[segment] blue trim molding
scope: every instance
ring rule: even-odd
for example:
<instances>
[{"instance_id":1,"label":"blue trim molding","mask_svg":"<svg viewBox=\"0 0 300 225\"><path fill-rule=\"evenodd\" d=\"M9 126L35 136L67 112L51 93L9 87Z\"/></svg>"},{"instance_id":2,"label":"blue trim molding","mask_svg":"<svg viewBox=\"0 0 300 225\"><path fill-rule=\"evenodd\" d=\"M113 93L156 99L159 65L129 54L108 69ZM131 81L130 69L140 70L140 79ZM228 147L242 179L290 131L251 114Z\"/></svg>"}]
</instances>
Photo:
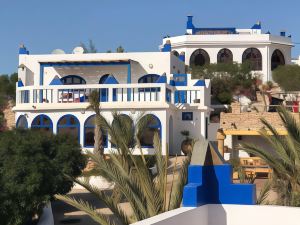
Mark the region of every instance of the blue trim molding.
<instances>
[{"instance_id":1,"label":"blue trim molding","mask_svg":"<svg viewBox=\"0 0 300 225\"><path fill-rule=\"evenodd\" d=\"M195 207L206 204L231 204L250 205L254 205L256 201L256 189L254 184L232 184L232 166L227 164L222 165L205 166L197 165L190 165L188 169L188 184L184 187L183 198L183 207Z\"/></svg>"},{"instance_id":2,"label":"blue trim molding","mask_svg":"<svg viewBox=\"0 0 300 225\"><path fill-rule=\"evenodd\" d=\"M49 116L48 116L44 114L39 114L41 115L36 116L33 120L31 124L31 128L40 129L46 129L48 128L52 133L53 131L53 125L52 121Z\"/></svg>"},{"instance_id":3,"label":"blue trim molding","mask_svg":"<svg viewBox=\"0 0 300 225\"><path fill-rule=\"evenodd\" d=\"M199 80L193 85L196 86L205 86L205 80Z\"/></svg>"}]
</instances>

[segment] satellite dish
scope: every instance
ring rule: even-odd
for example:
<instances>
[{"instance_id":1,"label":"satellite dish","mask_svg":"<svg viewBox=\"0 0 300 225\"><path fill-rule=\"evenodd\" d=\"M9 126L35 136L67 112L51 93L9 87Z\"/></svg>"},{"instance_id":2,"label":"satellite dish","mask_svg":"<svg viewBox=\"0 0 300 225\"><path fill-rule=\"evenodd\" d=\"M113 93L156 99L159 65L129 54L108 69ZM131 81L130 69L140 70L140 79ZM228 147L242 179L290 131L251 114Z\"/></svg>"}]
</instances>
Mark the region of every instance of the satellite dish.
<instances>
[{"instance_id":1,"label":"satellite dish","mask_svg":"<svg viewBox=\"0 0 300 225\"><path fill-rule=\"evenodd\" d=\"M65 52L61 49L57 49L53 50L51 54L65 54Z\"/></svg>"},{"instance_id":2,"label":"satellite dish","mask_svg":"<svg viewBox=\"0 0 300 225\"><path fill-rule=\"evenodd\" d=\"M84 53L84 49L83 48L79 46L80 47L76 47L74 48L72 53L75 54L83 54Z\"/></svg>"}]
</instances>

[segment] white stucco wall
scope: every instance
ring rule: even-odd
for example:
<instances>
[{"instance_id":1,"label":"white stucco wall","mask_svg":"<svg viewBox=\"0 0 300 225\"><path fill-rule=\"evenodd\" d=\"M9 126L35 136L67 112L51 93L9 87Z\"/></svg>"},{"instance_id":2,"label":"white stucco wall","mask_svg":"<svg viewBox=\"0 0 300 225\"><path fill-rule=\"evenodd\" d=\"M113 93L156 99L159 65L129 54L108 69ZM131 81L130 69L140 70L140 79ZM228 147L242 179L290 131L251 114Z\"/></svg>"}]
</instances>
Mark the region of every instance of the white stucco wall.
<instances>
[{"instance_id":1,"label":"white stucco wall","mask_svg":"<svg viewBox=\"0 0 300 225\"><path fill-rule=\"evenodd\" d=\"M180 225L184 224L195 225L259 225L295 225L299 224L300 212L300 208L293 207L273 206L249 205L205 205L197 208L179 208L133 224L134 225Z\"/></svg>"}]
</instances>

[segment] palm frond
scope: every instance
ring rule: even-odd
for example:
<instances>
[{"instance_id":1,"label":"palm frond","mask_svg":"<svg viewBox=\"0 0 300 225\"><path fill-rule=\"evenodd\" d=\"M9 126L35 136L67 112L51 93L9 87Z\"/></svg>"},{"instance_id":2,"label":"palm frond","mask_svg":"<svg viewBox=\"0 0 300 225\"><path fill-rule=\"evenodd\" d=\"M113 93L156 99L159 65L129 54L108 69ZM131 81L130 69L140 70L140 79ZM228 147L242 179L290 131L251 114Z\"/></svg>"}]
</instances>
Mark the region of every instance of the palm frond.
<instances>
[{"instance_id":1,"label":"palm frond","mask_svg":"<svg viewBox=\"0 0 300 225\"><path fill-rule=\"evenodd\" d=\"M96 222L103 225L116 225L109 217L98 212L97 212L95 208L91 206L88 202L81 200L82 199L76 200L75 198L69 197L65 195L55 195L55 198L59 200L63 201L72 206L86 213Z\"/></svg>"},{"instance_id":2,"label":"palm frond","mask_svg":"<svg viewBox=\"0 0 300 225\"><path fill-rule=\"evenodd\" d=\"M259 194L256 201L256 204L260 205L268 203L266 201L269 195L269 193L271 189L272 185L271 181L268 180L264 185Z\"/></svg>"}]
</instances>

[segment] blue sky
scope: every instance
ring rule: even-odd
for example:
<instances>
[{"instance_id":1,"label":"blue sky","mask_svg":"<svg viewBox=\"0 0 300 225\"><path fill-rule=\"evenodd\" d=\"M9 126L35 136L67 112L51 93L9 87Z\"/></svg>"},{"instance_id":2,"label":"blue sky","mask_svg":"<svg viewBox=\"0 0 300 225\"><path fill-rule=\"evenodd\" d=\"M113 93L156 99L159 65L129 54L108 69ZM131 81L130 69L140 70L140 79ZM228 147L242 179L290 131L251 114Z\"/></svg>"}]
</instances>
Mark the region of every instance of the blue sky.
<instances>
[{"instance_id":1,"label":"blue sky","mask_svg":"<svg viewBox=\"0 0 300 225\"><path fill-rule=\"evenodd\" d=\"M114 50L121 44L127 51L157 51L162 39L165 35L179 35L185 33L186 16L189 14L194 15L194 25L201 27L228 27L249 28L257 21L261 19L264 31L269 31L274 34L278 34L283 28L288 34L292 34L293 42L300 43L300 29L299 25L300 17L300 0L250 0L212 0L208 1L204 0L117 0L51 0L47 1L35 0L18 1L14 0L0 0L0 74L16 72L18 57L18 45L23 42L32 54L43 54L50 53L53 49L60 48L69 52L81 42L87 42L91 38L99 51ZM300 44L296 44L292 53L294 57L300 54Z\"/></svg>"}]
</instances>

